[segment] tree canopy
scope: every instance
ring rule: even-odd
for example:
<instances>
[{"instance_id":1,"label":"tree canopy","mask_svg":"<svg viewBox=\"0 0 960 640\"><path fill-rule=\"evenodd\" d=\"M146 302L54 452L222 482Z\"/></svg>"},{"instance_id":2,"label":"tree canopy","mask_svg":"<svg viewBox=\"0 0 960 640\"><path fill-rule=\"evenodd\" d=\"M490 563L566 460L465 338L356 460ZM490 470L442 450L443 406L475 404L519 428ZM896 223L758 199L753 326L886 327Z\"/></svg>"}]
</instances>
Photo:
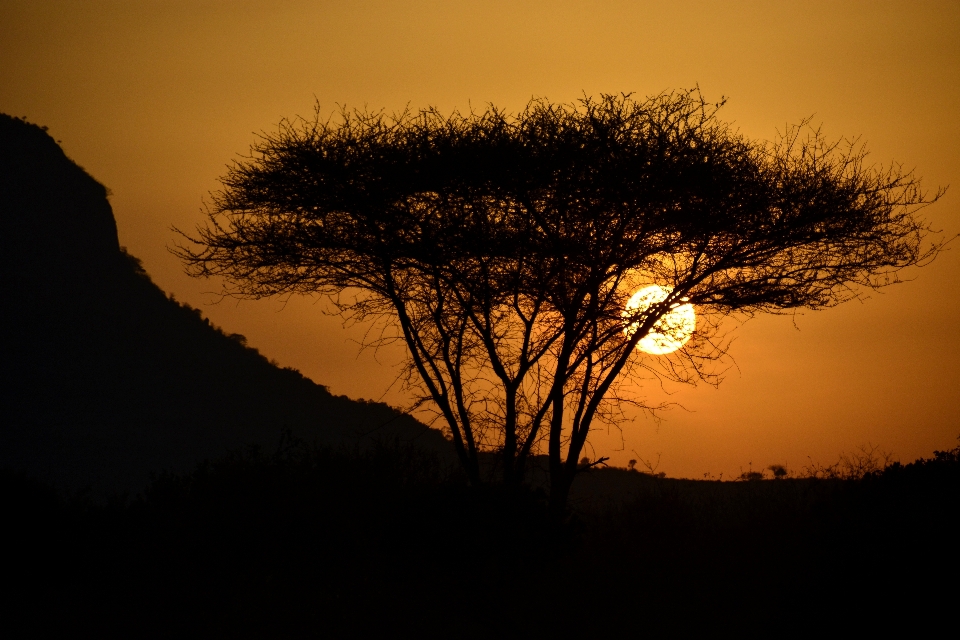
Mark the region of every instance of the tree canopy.
<instances>
[{"instance_id":1,"label":"tree canopy","mask_svg":"<svg viewBox=\"0 0 960 640\"><path fill-rule=\"evenodd\" d=\"M614 417L624 381L645 368L682 380L710 374L701 365L717 356L716 328L727 315L830 307L870 289L893 283L899 270L931 260L941 247L917 212L941 195L927 196L911 172L868 165L864 148L856 143L831 143L804 123L787 129L773 142L751 141L716 116L722 104L707 103L696 90L667 93L641 100L628 95L608 95L567 105L534 99L517 115L496 108L444 115L435 109L394 114L342 110L336 118L284 121L229 170L209 209L209 220L179 252L193 276L225 276L230 294L257 297L288 293L327 294L344 314L388 319L408 348L408 381L438 413L471 480L481 481L481 452L494 451L506 483L522 483L530 454L547 451L554 508L562 510L592 424ZM636 346L650 331L671 332L664 315L681 304L693 304L698 316L694 336L678 351L657 357L637 352ZM627 301L641 285L658 284L667 292L662 301L628 310Z\"/></svg>"}]
</instances>

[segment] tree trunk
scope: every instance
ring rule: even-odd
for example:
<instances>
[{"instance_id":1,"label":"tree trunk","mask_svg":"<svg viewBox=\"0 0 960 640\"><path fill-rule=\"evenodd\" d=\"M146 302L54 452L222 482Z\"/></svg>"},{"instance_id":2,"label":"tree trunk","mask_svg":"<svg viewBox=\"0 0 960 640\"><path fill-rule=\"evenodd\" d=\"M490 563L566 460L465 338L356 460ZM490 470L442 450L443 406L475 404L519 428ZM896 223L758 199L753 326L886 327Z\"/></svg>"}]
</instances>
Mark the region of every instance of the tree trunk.
<instances>
[{"instance_id":1,"label":"tree trunk","mask_svg":"<svg viewBox=\"0 0 960 640\"><path fill-rule=\"evenodd\" d=\"M548 508L551 518L557 521L561 521L566 516L569 493L573 479L573 475L568 472L566 468L561 468L560 472L555 474L551 474L551 483Z\"/></svg>"}]
</instances>

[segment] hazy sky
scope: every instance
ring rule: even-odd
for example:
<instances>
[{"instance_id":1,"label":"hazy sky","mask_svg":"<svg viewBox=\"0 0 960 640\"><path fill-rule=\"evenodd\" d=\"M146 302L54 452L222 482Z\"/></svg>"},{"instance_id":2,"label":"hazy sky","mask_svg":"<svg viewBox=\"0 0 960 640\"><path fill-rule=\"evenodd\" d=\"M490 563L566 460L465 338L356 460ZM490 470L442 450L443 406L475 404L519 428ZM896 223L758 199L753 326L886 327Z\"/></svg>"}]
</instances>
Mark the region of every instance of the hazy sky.
<instances>
[{"instance_id":1,"label":"hazy sky","mask_svg":"<svg viewBox=\"0 0 960 640\"><path fill-rule=\"evenodd\" d=\"M167 248L175 241L172 225L191 230L201 220L203 201L229 162L248 149L257 131L274 129L280 118L311 114L316 99L326 112L341 104L395 110L435 105L446 111L491 103L517 111L533 96L564 102L603 92L634 92L642 96L699 84L707 99L730 98L721 115L754 139L772 139L783 126L811 115L829 137L863 136L876 163L903 162L930 187L953 185L943 201L924 211L934 226L956 236L960 224L960 2L566 2L476 2L127 1L3 1L0 5L0 110L47 126L71 158L109 188L122 244L141 259L157 283L282 364L294 367L338 393L402 404L405 398L392 386L400 351L357 352L364 327L343 328L312 299L214 303L218 282L189 280ZM930 266L904 274L915 280L835 309L792 317L760 317L739 328L732 352L736 365L719 388L644 388L652 403L670 399L685 407L666 412L660 425L643 417L590 437L595 455L609 455L618 465L638 456L655 461L670 475L699 477L785 463L793 470L872 442L906 461L956 444L960 421L960 241Z\"/></svg>"}]
</instances>

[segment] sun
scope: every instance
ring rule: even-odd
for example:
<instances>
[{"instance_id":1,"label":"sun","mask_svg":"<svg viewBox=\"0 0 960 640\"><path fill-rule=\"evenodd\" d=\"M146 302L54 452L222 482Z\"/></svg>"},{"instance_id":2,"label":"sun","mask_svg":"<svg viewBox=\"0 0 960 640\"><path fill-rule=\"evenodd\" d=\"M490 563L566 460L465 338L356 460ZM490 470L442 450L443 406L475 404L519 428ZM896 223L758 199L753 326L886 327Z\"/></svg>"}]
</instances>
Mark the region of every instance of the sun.
<instances>
[{"instance_id":1,"label":"sun","mask_svg":"<svg viewBox=\"0 0 960 640\"><path fill-rule=\"evenodd\" d=\"M669 311L660 318L648 334L638 342L636 349L654 355L662 355L671 353L683 347L690 339L696 328L696 315L692 304L674 303ZM665 300L673 289L655 284L639 289L628 301L623 312L623 316L635 316L638 312L642 312L650 306ZM637 330L639 323L635 322L628 325L624 330L625 335L630 336Z\"/></svg>"}]
</instances>

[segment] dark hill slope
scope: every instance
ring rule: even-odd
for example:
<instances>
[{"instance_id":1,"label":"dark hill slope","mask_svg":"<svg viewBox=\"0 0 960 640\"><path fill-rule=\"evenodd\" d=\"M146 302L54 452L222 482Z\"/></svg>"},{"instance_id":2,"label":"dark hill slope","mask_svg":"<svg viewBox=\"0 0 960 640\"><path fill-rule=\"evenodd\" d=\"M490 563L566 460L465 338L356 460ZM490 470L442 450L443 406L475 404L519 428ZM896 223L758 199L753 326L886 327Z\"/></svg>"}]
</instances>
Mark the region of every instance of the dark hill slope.
<instances>
[{"instance_id":1,"label":"dark hill slope","mask_svg":"<svg viewBox=\"0 0 960 640\"><path fill-rule=\"evenodd\" d=\"M0 343L0 419L0 467L24 470L69 491L89 486L95 494L142 488L152 472L164 469L186 471L199 461L251 443L274 451L284 428L306 441L330 445L365 443L375 437L414 440L420 446L446 454L448 447L441 434L383 404L360 402L333 395L295 371L274 366L239 336L227 336L189 306L178 304L153 284L136 259L121 250L106 189L71 161L43 128L0 114L0 262L3 290L3 339Z\"/></svg>"}]
</instances>

